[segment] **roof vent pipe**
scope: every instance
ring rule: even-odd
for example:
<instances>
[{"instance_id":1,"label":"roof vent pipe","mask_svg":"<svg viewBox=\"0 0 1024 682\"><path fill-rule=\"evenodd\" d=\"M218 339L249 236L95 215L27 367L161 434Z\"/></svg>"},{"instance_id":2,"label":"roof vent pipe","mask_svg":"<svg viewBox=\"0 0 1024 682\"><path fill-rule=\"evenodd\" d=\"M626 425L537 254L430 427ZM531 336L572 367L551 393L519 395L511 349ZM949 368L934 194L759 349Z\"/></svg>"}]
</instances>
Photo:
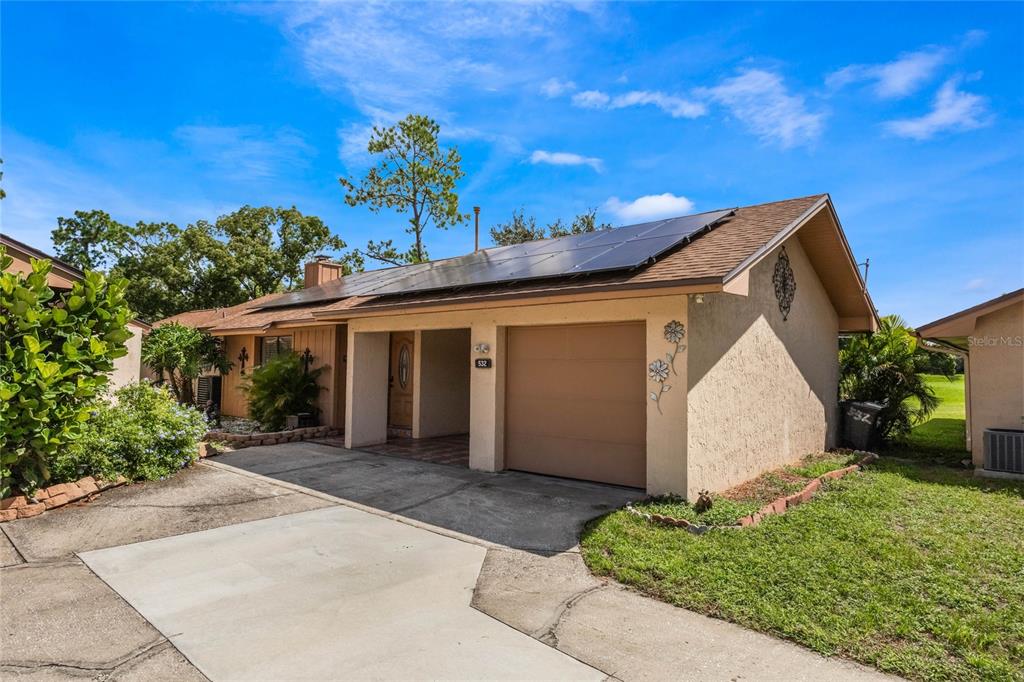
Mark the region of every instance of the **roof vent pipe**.
<instances>
[{"instance_id":1,"label":"roof vent pipe","mask_svg":"<svg viewBox=\"0 0 1024 682\"><path fill-rule=\"evenodd\" d=\"M473 209L475 216L475 241L474 252L479 251L479 222L480 206L474 206Z\"/></svg>"}]
</instances>

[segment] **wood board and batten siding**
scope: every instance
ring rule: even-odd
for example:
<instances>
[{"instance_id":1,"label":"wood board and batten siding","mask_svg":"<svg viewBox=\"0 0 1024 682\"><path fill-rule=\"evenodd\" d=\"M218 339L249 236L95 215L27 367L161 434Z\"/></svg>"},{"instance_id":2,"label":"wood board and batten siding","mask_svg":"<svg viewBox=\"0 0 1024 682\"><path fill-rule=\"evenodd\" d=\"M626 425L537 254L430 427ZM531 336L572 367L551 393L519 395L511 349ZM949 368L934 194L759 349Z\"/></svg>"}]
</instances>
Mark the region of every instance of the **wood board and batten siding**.
<instances>
[{"instance_id":1,"label":"wood board and batten siding","mask_svg":"<svg viewBox=\"0 0 1024 682\"><path fill-rule=\"evenodd\" d=\"M344 422L344 366L346 334L344 325L284 328L275 329L262 335L235 335L225 337L225 350L228 358L234 365L223 381L222 414L243 417L248 415L246 395L242 390L243 378L238 357L242 347L246 348L248 359L245 365L246 375L259 364L261 339L265 337L290 336L292 350L301 355L308 348L313 357L310 369L327 367L317 380L323 388L318 399L320 423L336 427Z\"/></svg>"}]
</instances>

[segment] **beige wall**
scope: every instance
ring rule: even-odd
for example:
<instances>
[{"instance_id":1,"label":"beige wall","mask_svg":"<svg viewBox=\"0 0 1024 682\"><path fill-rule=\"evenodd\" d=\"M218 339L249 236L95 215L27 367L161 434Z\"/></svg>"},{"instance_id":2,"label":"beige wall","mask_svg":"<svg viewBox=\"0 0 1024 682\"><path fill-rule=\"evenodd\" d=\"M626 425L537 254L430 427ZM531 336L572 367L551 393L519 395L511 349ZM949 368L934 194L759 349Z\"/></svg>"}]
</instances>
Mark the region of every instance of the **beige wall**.
<instances>
[{"instance_id":1,"label":"beige wall","mask_svg":"<svg viewBox=\"0 0 1024 682\"><path fill-rule=\"evenodd\" d=\"M133 334L126 342L128 354L114 361L114 369L110 376L109 387L111 392L123 386L138 382L142 375L141 346L145 330L136 324L128 323L128 330Z\"/></svg>"},{"instance_id":2,"label":"beige wall","mask_svg":"<svg viewBox=\"0 0 1024 682\"><path fill-rule=\"evenodd\" d=\"M454 329L450 330L422 330L416 332L414 366L413 438L425 438L445 435L469 433L470 424L470 358L471 340L470 329Z\"/></svg>"},{"instance_id":3,"label":"beige wall","mask_svg":"<svg viewBox=\"0 0 1024 682\"><path fill-rule=\"evenodd\" d=\"M748 297L720 293L705 295L702 304L690 302L687 435L688 472L687 493L692 497L699 489L722 490L809 453L835 445L837 423L838 341L838 317L796 237L784 243L794 272L796 291L788 319L783 321L771 281L779 252L777 248L751 270Z\"/></svg>"},{"instance_id":4,"label":"beige wall","mask_svg":"<svg viewBox=\"0 0 1024 682\"><path fill-rule=\"evenodd\" d=\"M1021 342L1024 335L1024 302L1019 302L978 318L969 351L970 419L972 458L976 466L982 466L984 448L983 433L986 428L1024 428L1024 347Z\"/></svg>"},{"instance_id":5,"label":"beige wall","mask_svg":"<svg viewBox=\"0 0 1024 682\"><path fill-rule=\"evenodd\" d=\"M492 369L470 369L470 467L483 470L504 469L505 332L509 326L568 324L595 322L642 321L647 323L650 359L663 356L667 349L662 329L670 319L686 323L687 302L684 294L628 299L592 300L554 304L524 302L516 307L425 313L408 312L349 320L349 400L346 441L352 444L379 442L386 437L387 331L470 328L470 346L486 343L490 348L487 354L472 352L470 358L489 357L493 362ZM648 491L685 493L686 468L685 351L676 361L682 376L673 380L676 390L664 394L661 415L652 403L648 406L647 450ZM647 391L654 385L648 380Z\"/></svg>"}]
</instances>

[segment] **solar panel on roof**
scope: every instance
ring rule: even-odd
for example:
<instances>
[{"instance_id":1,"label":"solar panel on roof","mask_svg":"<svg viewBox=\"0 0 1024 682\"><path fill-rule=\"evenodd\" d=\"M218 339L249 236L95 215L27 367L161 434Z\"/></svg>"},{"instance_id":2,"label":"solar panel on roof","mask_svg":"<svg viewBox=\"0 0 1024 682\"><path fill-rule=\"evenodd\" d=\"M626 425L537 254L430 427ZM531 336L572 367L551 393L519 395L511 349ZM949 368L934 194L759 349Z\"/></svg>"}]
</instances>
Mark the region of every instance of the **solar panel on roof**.
<instances>
[{"instance_id":1,"label":"solar panel on roof","mask_svg":"<svg viewBox=\"0 0 1024 682\"><path fill-rule=\"evenodd\" d=\"M444 289L630 269L645 265L669 250L687 241L732 213L734 208L589 233L489 249L449 259L354 274L313 288L284 295L259 307L272 308L325 302L355 296L394 295Z\"/></svg>"}]
</instances>

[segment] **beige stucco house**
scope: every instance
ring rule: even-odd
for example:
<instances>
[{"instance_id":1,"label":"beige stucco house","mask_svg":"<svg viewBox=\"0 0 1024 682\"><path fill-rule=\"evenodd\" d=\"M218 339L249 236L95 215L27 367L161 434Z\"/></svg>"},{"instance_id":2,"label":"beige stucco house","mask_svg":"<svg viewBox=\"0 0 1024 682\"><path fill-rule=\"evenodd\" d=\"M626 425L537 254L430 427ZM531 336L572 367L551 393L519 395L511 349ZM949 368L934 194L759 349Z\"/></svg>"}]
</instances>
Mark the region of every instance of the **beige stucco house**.
<instances>
[{"instance_id":1,"label":"beige stucco house","mask_svg":"<svg viewBox=\"0 0 1024 682\"><path fill-rule=\"evenodd\" d=\"M917 328L918 336L938 344L964 357L966 402L966 446L979 473L984 474L994 471L1024 474L1024 446L1010 443L1009 439L1018 439L1024 444L1024 287ZM1007 458L997 464L986 460L986 446L985 431L992 429L1006 430L1008 434L1001 439L1011 448L1016 447L1016 456ZM1014 430L1022 432L1019 438L1013 435Z\"/></svg>"},{"instance_id":2,"label":"beige stucco house","mask_svg":"<svg viewBox=\"0 0 1024 682\"><path fill-rule=\"evenodd\" d=\"M837 430L838 334L875 330L878 320L829 196L819 195L508 247L488 249L458 258L342 276L341 267L323 258L307 265L305 290L265 297L233 308L191 312L172 318L222 337L233 369L223 380L222 413L243 416L247 408L239 387L243 372L286 348L313 355L312 365L330 368L321 375L320 420L343 430L347 448L379 444L400 433L417 439L450 434L469 434L469 467L489 471L512 469L640 487L652 493L672 492L692 496L700 489L719 490L836 442Z\"/></svg>"},{"instance_id":3,"label":"beige stucco house","mask_svg":"<svg viewBox=\"0 0 1024 682\"><path fill-rule=\"evenodd\" d=\"M56 291L66 291L71 289L73 285L84 277L84 272L52 256L8 236L0 234L0 243L14 260L8 271L26 274L32 272L31 259L51 261L51 270L48 277L47 284ZM127 325L132 335L126 342L128 354L115 360L108 387L113 390L130 383L134 383L140 380L142 370L141 349L142 339L151 327L140 320L133 320Z\"/></svg>"}]
</instances>

